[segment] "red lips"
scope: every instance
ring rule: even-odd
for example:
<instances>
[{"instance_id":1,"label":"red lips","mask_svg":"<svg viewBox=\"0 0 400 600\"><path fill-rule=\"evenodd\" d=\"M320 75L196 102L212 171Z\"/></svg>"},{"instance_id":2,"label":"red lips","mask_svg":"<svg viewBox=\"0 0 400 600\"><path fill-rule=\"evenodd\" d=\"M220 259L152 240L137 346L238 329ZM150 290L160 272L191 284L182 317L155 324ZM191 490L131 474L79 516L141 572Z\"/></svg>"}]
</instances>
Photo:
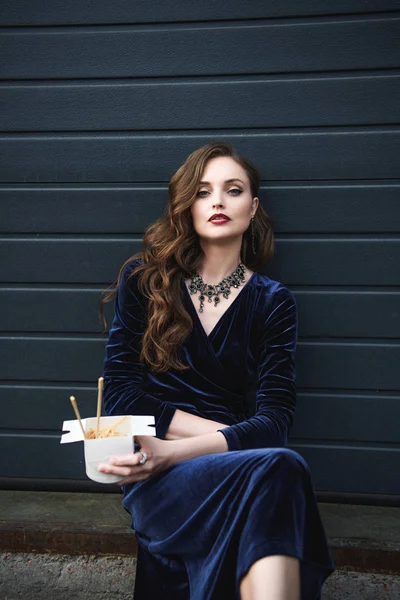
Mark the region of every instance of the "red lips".
<instances>
[{"instance_id":1,"label":"red lips","mask_svg":"<svg viewBox=\"0 0 400 600\"><path fill-rule=\"evenodd\" d=\"M230 220L230 218L226 215L222 213L216 213L210 217L209 221L216 220Z\"/></svg>"}]
</instances>

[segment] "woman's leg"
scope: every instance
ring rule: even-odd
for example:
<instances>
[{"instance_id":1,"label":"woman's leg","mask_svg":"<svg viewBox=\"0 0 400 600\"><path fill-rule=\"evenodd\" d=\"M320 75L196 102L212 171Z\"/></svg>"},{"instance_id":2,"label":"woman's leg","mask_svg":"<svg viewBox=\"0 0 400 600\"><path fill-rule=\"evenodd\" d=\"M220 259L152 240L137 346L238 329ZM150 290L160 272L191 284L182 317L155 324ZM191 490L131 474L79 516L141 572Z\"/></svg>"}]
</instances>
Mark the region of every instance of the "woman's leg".
<instances>
[{"instance_id":1,"label":"woman's leg","mask_svg":"<svg viewBox=\"0 0 400 600\"><path fill-rule=\"evenodd\" d=\"M300 600L300 565L299 560L293 557L281 555L271 555L260 559L253 564L246 575L243 578L240 585L240 594L241 600Z\"/></svg>"},{"instance_id":2,"label":"woman's leg","mask_svg":"<svg viewBox=\"0 0 400 600\"><path fill-rule=\"evenodd\" d=\"M136 535L141 545L158 562L170 556L183 561L190 584L190 592L193 600L211 600L224 597L240 600L240 584L255 563L265 558L272 563L277 555L282 562L292 557L300 561L301 600L320 600L320 589L324 580L333 570L327 544L319 515L307 465L299 455L285 448L271 448L206 455L174 465L171 469L142 483L128 486L124 494L123 505L131 514ZM262 569L261 579L266 578Z\"/></svg>"}]
</instances>

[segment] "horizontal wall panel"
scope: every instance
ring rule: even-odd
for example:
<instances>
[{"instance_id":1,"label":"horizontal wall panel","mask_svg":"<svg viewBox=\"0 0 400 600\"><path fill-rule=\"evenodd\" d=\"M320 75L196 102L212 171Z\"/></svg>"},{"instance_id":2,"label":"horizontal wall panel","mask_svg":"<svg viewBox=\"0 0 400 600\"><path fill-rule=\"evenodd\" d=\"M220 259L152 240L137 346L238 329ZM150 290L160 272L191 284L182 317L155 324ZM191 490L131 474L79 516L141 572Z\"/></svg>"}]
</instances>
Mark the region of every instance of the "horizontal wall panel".
<instances>
[{"instance_id":1,"label":"horizontal wall panel","mask_svg":"<svg viewBox=\"0 0 400 600\"><path fill-rule=\"evenodd\" d=\"M400 212L400 205L399 201L400 189L399 184L386 182L373 183L369 182L328 182L321 184L306 182L292 184L267 184L262 189L260 196L265 199L264 206L273 219L276 232L287 233L370 233L399 232Z\"/></svg>"},{"instance_id":2,"label":"horizontal wall panel","mask_svg":"<svg viewBox=\"0 0 400 600\"><path fill-rule=\"evenodd\" d=\"M301 454L307 462L311 471L313 484L316 490L355 493L370 493L372 489L374 494L389 494L398 495L400 491L400 480L398 476L400 465L400 450L391 448L383 449L376 447L364 447L360 448L349 446L344 447L325 445L302 445L293 443L290 447Z\"/></svg>"},{"instance_id":3,"label":"horizontal wall panel","mask_svg":"<svg viewBox=\"0 0 400 600\"><path fill-rule=\"evenodd\" d=\"M351 239L341 238L305 238L279 239L276 246L276 255L268 271L271 277L282 281L288 285L380 285L393 286L399 284L400 239L372 238ZM132 255L141 250L141 241L137 239L113 239L61 238L41 239L1 238L0 243L0 253L8 259L0 263L0 281L6 283L93 283L102 285L114 281L121 265Z\"/></svg>"},{"instance_id":4,"label":"horizontal wall panel","mask_svg":"<svg viewBox=\"0 0 400 600\"><path fill-rule=\"evenodd\" d=\"M400 165L400 129L371 129L357 130L307 131L303 130L274 132L253 131L227 132L223 130L201 134L176 133L153 135L147 134L91 135L32 135L12 134L0 136L0 153L2 157L0 168L0 182L16 183L65 182L155 182L168 181L191 152L210 141L219 140L231 142L236 149L259 165L262 180L290 180L365 179L398 178Z\"/></svg>"},{"instance_id":5,"label":"horizontal wall panel","mask_svg":"<svg viewBox=\"0 0 400 600\"><path fill-rule=\"evenodd\" d=\"M307 342L301 341L298 346L297 359L298 386L308 388L328 388L334 390L340 388L346 388L350 390L372 390L376 391L399 390L399 377L400 345L395 343L353 342Z\"/></svg>"},{"instance_id":6,"label":"horizontal wall panel","mask_svg":"<svg viewBox=\"0 0 400 600\"><path fill-rule=\"evenodd\" d=\"M0 240L0 254L7 257L7 261L0 263L0 281L20 283L54 283L111 284L116 278L121 266L128 258L141 249L141 240L103 240L73 239L63 240L56 238L49 240L38 239L37 241L16 239L10 240L3 239L3 244Z\"/></svg>"},{"instance_id":7,"label":"horizontal wall panel","mask_svg":"<svg viewBox=\"0 0 400 600\"><path fill-rule=\"evenodd\" d=\"M324 291L294 290L299 310L299 335L305 337L353 337L362 338L367 334L369 338L400 338L400 292L376 291L344 291L328 290ZM100 333L102 329L97 310L102 288L89 289L81 288L32 288L16 286L18 287L0 287L0 314L7 315L1 325L1 331L8 332ZM106 305L105 311L108 324L112 323L113 303Z\"/></svg>"},{"instance_id":8,"label":"horizontal wall panel","mask_svg":"<svg viewBox=\"0 0 400 600\"><path fill-rule=\"evenodd\" d=\"M372 238L356 239L321 239L309 237L305 239L285 239L276 244L276 254L269 270L270 276L291 285L398 285L399 279L400 239L376 239Z\"/></svg>"},{"instance_id":9,"label":"horizontal wall panel","mask_svg":"<svg viewBox=\"0 0 400 600\"><path fill-rule=\"evenodd\" d=\"M98 338L50 338L42 337L30 338L17 336L6 338L0 337L0 355L2 362L2 380L62 382L79 382L93 384L102 373L104 356L105 341L99 334Z\"/></svg>"},{"instance_id":10,"label":"horizontal wall panel","mask_svg":"<svg viewBox=\"0 0 400 600\"><path fill-rule=\"evenodd\" d=\"M298 445L293 444L289 447L301 454L306 460L311 470L313 485L316 491L328 491L356 493L370 493L372 488L376 494L400 494L400 482L398 475L400 456L398 449L386 449L362 447L351 447L341 448L336 446ZM53 438L49 437L35 438L25 436L15 437L0 437L0 453L8 457L7 461L2 461L0 468L0 477L20 478L18 477L33 477L37 479L64 479L86 480L82 442L61 445L57 436ZM28 464L21 460L21 456L29 456Z\"/></svg>"},{"instance_id":11,"label":"horizontal wall panel","mask_svg":"<svg viewBox=\"0 0 400 600\"><path fill-rule=\"evenodd\" d=\"M162 216L168 197L167 185L129 186L114 186L110 184L105 186L27 186L0 186L0 208L2 216L0 223L0 233L117 233L142 234L155 219ZM288 184L263 183L260 190L260 198L263 206L273 219L275 232L280 233L387 233L399 231L400 213L400 184L379 183L346 183L326 182L321 185L310 181Z\"/></svg>"},{"instance_id":12,"label":"horizontal wall panel","mask_svg":"<svg viewBox=\"0 0 400 600\"><path fill-rule=\"evenodd\" d=\"M0 314L7 314L7 319L0 324L1 331L26 332L37 332L100 333L104 330L98 314L98 306L103 288L92 289L44 288L39 289L19 288L0 288ZM106 317L109 325L111 321L113 309L112 301L106 307Z\"/></svg>"},{"instance_id":13,"label":"horizontal wall panel","mask_svg":"<svg viewBox=\"0 0 400 600\"><path fill-rule=\"evenodd\" d=\"M263 0L254 0L250 3L245 3L241 0L221 0L217 3L213 0L204 0L200 3L183 0L167 3L162 0L154 0L150 3L145 0L118 0L117 5L103 0L71 0L67 2L56 2L49 0L3 0L0 6L0 24L5 25L50 25L112 23L139 23L169 21L203 21L217 19L251 19L271 17L286 17L308 15L320 15L356 13L367 13L373 11L386 11L399 10L400 6L398 0L364 0L360 3L356 0L335 0L334 4L327 0L308 0L300 3L296 0L287 0L268 3Z\"/></svg>"},{"instance_id":14,"label":"horizontal wall panel","mask_svg":"<svg viewBox=\"0 0 400 600\"><path fill-rule=\"evenodd\" d=\"M362 338L366 336L370 338L400 338L400 292L389 292L382 289L378 291L343 291L329 290L323 291L293 290L298 303L299 335L306 337L347 337Z\"/></svg>"},{"instance_id":15,"label":"horizontal wall panel","mask_svg":"<svg viewBox=\"0 0 400 600\"><path fill-rule=\"evenodd\" d=\"M298 372L298 386L306 388L322 388L358 390L397 390L399 381L398 368L400 361L400 345L393 343L376 343L342 342L300 342L297 356ZM3 379L13 381L79 382L86 383L96 382L103 368L105 340L93 338L27 337L0 337L0 351Z\"/></svg>"},{"instance_id":16,"label":"horizontal wall panel","mask_svg":"<svg viewBox=\"0 0 400 600\"><path fill-rule=\"evenodd\" d=\"M2 462L0 469L1 476L13 478L26 477L33 477L37 479L86 479L83 441L67 444L60 444L61 433L50 436L21 434L13 436L0 434L0 452L3 456L7 456L7 460ZM29 457L29 460L22 460L21 457Z\"/></svg>"},{"instance_id":17,"label":"horizontal wall panel","mask_svg":"<svg viewBox=\"0 0 400 600\"><path fill-rule=\"evenodd\" d=\"M92 381L93 387L83 387L72 383L64 386L6 385L0 385L0 404L2 412L1 430L14 430L21 433L31 433L48 431L53 434L59 431L61 436L62 423L66 420L72 420L76 418L69 399L71 395L75 395L79 409L82 418L96 416L97 406L97 378ZM16 405L20 408L15 410ZM104 414L104 407L101 413Z\"/></svg>"},{"instance_id":18,"label":"horizontal wall panel","mask_svg":"<svg viewBox=\"0 0 400 600\"><path fill-rule=\"evenodd\" d=\"M298 390L296 412L294 422L290 432L290 439L293 443L302 440L317 440L383 443L400 443L400 429L398 425L400 421L400 395L386 396L382 394L354 394L347 392L330 393L317 391L312 393ZM385 416L390 415L389 419Z\"/></svg>"},{"instance_id":19,"label":"horizontal wall panel","mask_svg":"<svg viewBox=\"0 0 400 600\"><path fill-rule=\"evenodd\" d=\"M257 81L231 81L224 79L217 82L187 82L155 84L132 83L104 84L11 85L0 87L2 110L0 114L0 131L56 131L169 130L192 129L195 123L201 129L359 125L400 123L400 75L376 76L299 78Z\"/></svg>"},{"instance_id":20,"label":"horizontal wall panel","mask_svg":"<svg viewBox=\"0 0 400 600\"><path fill-rule=\"evenodd\" d=\"M110 184L105 186L57 186L12 186L0 187L0 210L4 218L0 219L0 233L7 233L117 233L142 234L155 219L162 216L168 197L167 184L160 186L153 185L143 186L114 186Z\"/></svg>"},{"instance_id":21,"label":"horizontal wall panel","mask_svg":"<svg viewBox=\"0 0 400 600\"><path fill-rule=\"evenodd\" d=\"M295 420L290 433L290 441L296 442L303 440L323 439L334 441L368 442L379 443L400 443L400 431L398 425L400 418L400 396L370 395L354 394L342 392L337 394L320 392L308 393L299 390ZM73 383L62 386L33 385L29 386L17 385L0 385L0 404L2 411L1 430L14 430L21 433L28 432L61 431L62 421L76 418L69 400L70 394L76 397L82 418L95 416L97 405L97 382L93 380L93 388L84 388ZM377 414L385 415L390 414L392 419L376 418ZM17 405L19 410L14 410Z\"/></svg>"},{"instance_id":22,"label":"horizontal wall panel","mask_svg":"<svg viewBox=\"0 0 400 600\"><path fill-rule=\"evenodd\" d=\"M400 17L387 18L366 16L326 19L286 23L258 22L251 27L245 22L187 25L161 24L157 26L107 27L93 29L17 30L0 34L0 51L3 58L0 64L0 78L12 80L25 79L45 79L183 76L276 73L313 71L398 68L400 58L400 47L398 40Z\"/></svg>"}]
</instances>

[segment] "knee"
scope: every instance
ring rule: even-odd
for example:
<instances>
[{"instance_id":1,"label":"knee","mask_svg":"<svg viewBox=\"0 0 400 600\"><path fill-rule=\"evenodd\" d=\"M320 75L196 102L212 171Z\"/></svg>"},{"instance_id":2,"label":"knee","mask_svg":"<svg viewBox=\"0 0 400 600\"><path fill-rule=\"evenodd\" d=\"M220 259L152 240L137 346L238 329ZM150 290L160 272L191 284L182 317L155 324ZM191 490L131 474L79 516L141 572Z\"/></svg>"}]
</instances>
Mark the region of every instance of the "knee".
<instances>
[{"instance_id":1,"label":"knee","mask_svg":"<svg viewBox=\"0 0 400 600\"><path fill-rule=\"evenodd\" d=\"M291 472L292 473L298 473L302 475L305 473L308 475L310 474L310 470L308 464L304 458L300 454L295 451L288 448L276 448L276 460L278 461L282 468Z\"/></svg>"}]
</instances>

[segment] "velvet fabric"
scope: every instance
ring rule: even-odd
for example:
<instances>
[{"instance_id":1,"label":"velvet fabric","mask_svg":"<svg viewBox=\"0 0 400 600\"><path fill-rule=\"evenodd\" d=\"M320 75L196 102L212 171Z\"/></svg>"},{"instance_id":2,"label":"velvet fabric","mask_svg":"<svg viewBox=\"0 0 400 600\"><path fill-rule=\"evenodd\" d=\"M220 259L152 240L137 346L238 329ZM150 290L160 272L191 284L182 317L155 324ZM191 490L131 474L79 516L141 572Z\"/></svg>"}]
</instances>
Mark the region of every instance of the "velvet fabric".
<instances>
[{"instance_id":1,"label":"velvet fabric","mask_svg":"<svg viewBox=\"0 0 400 600\"><path fill-rule=\"evenodd\" d=\"M193 330L180 349L180 359L191 368L184 371L171 369L163 373L150 372L139 362L140 344L146 325L146 298L138 291L137 276L128 277L137 261L133 261L124 268L115 304L115 313L106 350L104 369L104 401L106 415L146 414L155 415L157 437L164 439L176 408L229 425L220 431L227 439L228 451L199 457L179 463L145 481L123 486L123 507L131 514L139 549L134 600L207 600L240 599L239 587L241 579L256 560L274 553L300 558L301 600L320 600L322 583L335 570L317 505L309 466L299 454L285 447L295 412L296 398L294 357L297 339L297 308L293 294L281 284L255 271L223 314L209 335L205 331L182 277L180 298L193 320ZM247 391L256 386L255 410L249 406Z\"/></svg>"}]
</instances>

